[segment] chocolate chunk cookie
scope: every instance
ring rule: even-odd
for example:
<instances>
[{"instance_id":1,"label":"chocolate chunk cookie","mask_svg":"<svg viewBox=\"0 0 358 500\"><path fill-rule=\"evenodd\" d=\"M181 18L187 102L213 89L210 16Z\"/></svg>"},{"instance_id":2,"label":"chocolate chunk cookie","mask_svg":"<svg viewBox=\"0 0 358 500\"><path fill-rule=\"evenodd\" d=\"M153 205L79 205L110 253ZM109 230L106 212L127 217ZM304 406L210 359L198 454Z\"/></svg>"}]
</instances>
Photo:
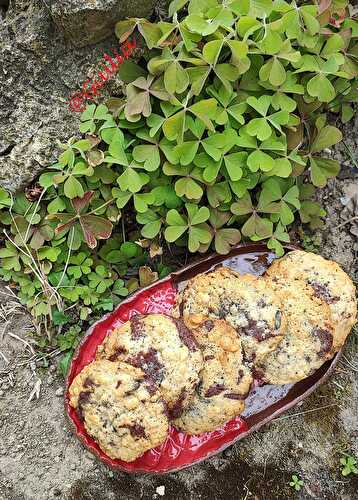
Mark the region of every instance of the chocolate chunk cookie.
<instances>
[{"instance_id":1,"label":"chocolate chunk cookie","mask_svg":"<svg viewBox=\"0 0 358 500\"><path fill-rule=\"evenodd\" d=\"M327 260L316 254L297 250L289 253L284 257L273 262L273 263L267 271L268 276L291 280L301 280L310 285L312 295L319 298L327 304L330 308L335 329L333 342L334 350L337 351L341 348L357 318L357 302L355 292L355 287L352 281L336 262Z\"/></svg>"},{"instance_id":2,"label":"chocolate chunk cookie","mask_svg":"<svg viewBox=\"0 0 358 500\"><path fill-rule=\"evenodd\" d=\"M169 415L174 418L179 415L183 408L189 403L199 379L199 372L202 367L202 354L195 338L191 332L180 319L176 319L162 314L150 314L146 316L135 316L119 328L110 333L99 348L97 354L97 359L107 359L111 361L121 361L142 369L145 375L148 390L153 394L159 390L167 404Z\"/></svg>"},{"instance_id":3,"label":"chocolate chunk cookie","mask_svg":"<svg viewBox=\"0 0 358 500\"><path fill-rule=\"evenodd\" d=\"M264 358L269 352L273 351L282 339L285 326L285 316L280 301L269 284L260 278L248 274L241 275L226 267L222 267L212 272L196 276L188 282L187 286L178 296L176 305L173 312L174 316L182 316L184 321L189 328L193 328L208 318L217 318L226 320L236 331L241 339L246 361L254 363Z\"/></svg>"},{"instance_id":4,"label":"chocolate chunk cookie","mask_svg":"<svg viewBox=\"0 0 358 500\"><path fill-rule=\"evenodd\" d=\"M184 411L180 417L174 421L174 425L189 434L196 434L214 430L241 413L244 408L244 400L248 393L252 382L251 372L243 363L243 359L241 347L241 342L233 328L223 320L213 319L207 319L200 327L193 332L202 349L204 360L204 366L200 373L201 381L190 404Z\"/></svg>"},{"instance_id":5,"label":"chocolate chunk cookie","mask_svg":"<svg viewBox=\"0 0 358 500\"><path fill-rule=\"evenodd\" d=\"M169 425L165 405L161 398L159 393L151 394L148 390L145 379L145 375L141 369L123 363L113 362L106 360L96 360L85 367L74 379L69 389L70 403L77 411L83 421L87 431L109 457L130 462L141 456L144 452L163 443L167 437Z\"/></svg>"},{"instance_id":6,"label":"chocolate chunk cookie","mask_svg":"<svg viewBox=\"0 0 358 500\"><path fill-rule=\"evenodd\" d=\"M326 361L334 355L333 343L334 333L334 326L332 322L330 309L327 303L312 295L310 286L299 280L287 281L281 281L276 278L273 285L281 299L287 318L287 323L284 340L278 346L275 351L271 353L260 363L256 365L255 376L270 384L284 384L296 382L305 378L314 372ZM271 278L265 278L269 282Z\"/></svg>"}]
</instances>

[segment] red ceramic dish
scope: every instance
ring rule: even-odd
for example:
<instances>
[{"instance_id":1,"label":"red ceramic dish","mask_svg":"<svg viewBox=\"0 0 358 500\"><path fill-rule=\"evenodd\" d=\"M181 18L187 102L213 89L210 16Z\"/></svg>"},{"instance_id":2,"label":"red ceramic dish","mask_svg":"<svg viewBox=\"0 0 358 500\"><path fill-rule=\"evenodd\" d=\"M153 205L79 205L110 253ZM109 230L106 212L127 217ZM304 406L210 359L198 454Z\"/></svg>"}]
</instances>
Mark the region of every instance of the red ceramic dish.
<instances>
[{"instance_id":1,"label":"red ceramic dish","mask_svg":"<svg viewBox=\"0 0 358 500\"><path fill-rule=\"evenodd\" d=\"M75 411L69 404L68 389L74 378L82 369L94 359L98 346L109 332L138 313L169 313L175 301L177 290L181 288L189 278L199 273L205 272L219 265L225 265L242 273L263 274L274 258L274 254L270 253L264 244L241 244L236 247L226 256L213 255L203 259L137 292L118 306L115 310L93 325L88 331L76 351L68 374L65 398L65 407L75 433L90 451L112 468L129 472L139 472L162 473L181 469L203 460L217 453L256 430L305 398L324 382L332 371L338 360L340 353L325 364L311 376L298 383L281 386L266 385L261 387L257 382L246 400L246 408L244 413L213 432L202 434L198 436L190 436L171 427L169 435L165 443L157 448L148 451L141 457L130 463L109 458L87 433L82 422ZM286 246L286 252L295 248L291 246Z\"/></svg>"}]
</instances>

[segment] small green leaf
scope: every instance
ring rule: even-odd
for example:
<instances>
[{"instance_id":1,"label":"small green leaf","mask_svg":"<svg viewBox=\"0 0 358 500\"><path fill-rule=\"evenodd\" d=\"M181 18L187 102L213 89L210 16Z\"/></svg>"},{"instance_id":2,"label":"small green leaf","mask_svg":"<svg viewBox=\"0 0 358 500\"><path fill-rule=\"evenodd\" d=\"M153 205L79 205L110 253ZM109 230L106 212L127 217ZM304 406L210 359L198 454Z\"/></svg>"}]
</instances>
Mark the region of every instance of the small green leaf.
<instances>
[{"instance_id":1,"label":"small green leaf","mask_svg":"<svg viewBox=\"0 0 358 500\"><path fill-rule=\"evenodd\" d=\"M249 155L247 159L247 164L249 168L252 172L256 172L260 170L264 172L270 172L275 166L275 160L271 156L266 153L262 151L256 150Z\"/></svg>"},{"instance_id":2,"label":"small green leaf","mask_svg":"<svg viewBox=\"0 0 358 500\"><path fill-rule=\"evenodd\" d=\"M190 224L195 225L200 224L206 221L207 221L210 216L210 212L208 208L206 207L200 207L199 210L195 211L195 212L192 217L189 218ZM196 204L195 206L194 204L195 209L197 208ZM187 205L187 209L188 207L188 203Z\"/></svg>"},{"instance_id":3,"label":"small green leaf","mask_svg":"<svg viewBox=\"0 0 358 500\"><path fill-rule=\"evenodd\" d=\"M318 187L323 187L326 185L329 178L337 176L339 172L340 168L339 163L335 160L328 159L324 158L315 157L311 157L310 161L311 171L311 179L313 184Z\"/></svg>"},{"instance_id":4,"label":"small green leaf","mask_svg":"<svg viewBox=\"0 0 358 500\"><path fill-rule=\"evenodd\" d=\"M134 147L133 152L133 156L134 160L140 163L144 163L143 167L149 172L155 171L159 167L160 163L160 157L158 149L155 145L139 145Z\"/></svg>"},{"instance_id":5,"label":"small green leaf","mask_svg":"<svg viewBox=\"0 0 358 500\"><path fill-rule=\"evenodd\" d=\"M228 172L229 176L232 181L237 181L241 178L243 173L243 169L246 165L247 156L248 156L246 152L238 152L236 153L232 153L224 157L225 165Z\"/></svg>"},{"instance_id":6,"label":"small green leaf","mask_svg":"<svg viewBox=\"0 0 358 500\"><path fill-rule=\"evenodd\" d=\"M215 249L217 253L222 254L226 254L230 251L232 246L236 245L240 241L241 237L241 233L238 229L230 228L219 229L219 230L215 232Z\"/></svg>"},{"instance_id":7,"label":"small green leaf","mask_svg":"<svg viewBox=\"0 0 358 500\"><path fill-rule=\"evenodd\" d=\"M241 230L243 235L255 240L259 240L268 238L272 236L273 230L273 225L271 221L265 218L261 218L257 213L253 213L250 218L246 221Z\"/></svg>"},{"instance_id":8,"label":"small green leaf","mask_svg":"<svg viewBox=\"0 0 358 500\"><path fill-rule=\"evenodd\" d=\"M170 226L165 229L164 235L166 240L170 243L174 242L175 241L181 237L186 230L188 228L185 226Z\"/></svg>"},{"instance_id":9,"label":"small green leaf","mask_svg":"<svg viewBox=\"0 0 358 500\"><path fill-rule=\"evenodd\" d=\"M149 177L145 174L136 172L134 168L129 167L124 170L121 176L118 177L117 181L122 191L129 191L132 193L136 193L140 191L143 186L149 182Z\"/></svg>"},{"instance_id":10,"label":"small green leaf","mask_svg":"<svg viewBox=\"0 0 358 500\"><path fill-rule=\"evenodd\" d=\"M176 181L175 185L175 189L176 193L179 197L185 196L189 199L198 200L203 196L203 190L199 184L194 180L189 177L184 177Z\"/></svg>"},{"instance_id":11,"label":"small green leaf","mask_svg":"<svg viewBox=\"0 0 358 500\"><path fill-rule=\"evenodd\" d=\"M199 250L200 244L207 244L211 241L212 237L211 232L210 234L209 226L204 224L196 226L189 228L188 247L190 252L195 252Z\"/></svg>"},{"instance_id":12,"label":"small green leaf","mask_svg":"<svg viewBox=\"0 0 358 500\"><path fill-rule=\"evenodd\" d=\"M82 198L84 195L84 191L81 183L73 176L69 176L66 180L64 184L64 193L67 198L72 199L76 198L77 197Z\"/></svg>"},{"instance_id":13,"label":"small green leaf","mask_svg":"<svg viewBox=\"0 0 358 500\"><path fill-rule=\"evenodd\" d=\"M246 102L252 107L260 114L263 116L266 116L272 100L272 97L267 95L263 95L257 99L256 97L252 96L248 97Z\"/></svg>"},{"instance_id":14,"label":"small green leaf","mask_svg":"<svg viewBox=\"0 0 358 500\"><path fill-rule=\"evenodd\" d=\"M331 101L335 98L336 94L335 90L332 84L328 78L323 74L318 74L308 81L307 86L307 90L311 97L318 97L319 101L327 103Z\"/></svg>"},{"instance_id":15,"label":"small green leaf","mask_svg":"<svg viewBox=\"0 0 358 500\"><path fill-rule=\"evenodd\" d=\"M321 151L332 146L336 144L342 140L342 135L341 131L337 128L331 125L327 125L320 130L317 135L311 147L311 152L313 153Z\"/></svg>"},{"instance_id":16,"label":"small green leaf","mask_svg":"<svg viewBox=\"0 0 358 500\"><path fill-rule=\"evenodd\" d=\"M247 191L246 193L243 197L232 204L230 209L233 214L238 215L246 215L252 213L253 209L253 207L250 195Z\"/></svg>"}]
</instances>

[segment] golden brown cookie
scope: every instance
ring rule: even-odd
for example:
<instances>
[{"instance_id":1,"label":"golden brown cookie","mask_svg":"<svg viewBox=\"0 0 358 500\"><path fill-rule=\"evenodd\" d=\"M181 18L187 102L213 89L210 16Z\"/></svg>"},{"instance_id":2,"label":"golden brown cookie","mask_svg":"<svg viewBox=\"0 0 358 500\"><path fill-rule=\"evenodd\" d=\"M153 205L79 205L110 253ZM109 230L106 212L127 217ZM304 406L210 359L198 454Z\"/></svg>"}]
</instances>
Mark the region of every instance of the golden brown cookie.
<instances>
[{"instance_id":1,"label":"golden brown cookie","mask_svg":"<svg viewBox=\"0 0 358 500\"><path fill-rule=\"evenodd\" d=\"M126 364L104 360L96 360L85 367L74 379L69 389L70 403L77 411L83 421L87 431L109 457L130 462L141 456L144 452L163 443L167 437L169 425L164 402L160 398L160 393L150 394L146 385L145 375L142 370Z\"/></svg>"},{"instance_id":2,"label":"golden brown cookie","mask_svg":"<svg viewBox=\"0 0 358 500\"><path fill-rule=\"evenodd\" d=\"M108 335L98 350L96 358L122 361L142 369L145 374L148 388L152 392L159 390L168 406L168 412L173 418L179 415L182 409L189 403L199 379L199 372L202 367L202 354L194 336L181 320L161 314L150 314L146 316L136 316Z\"/></svg>"},{"instance_id":3,"label":"golden brown cookie","mask_svg":"<svg viewBox=\"0 0 358 500\"><path fill-rule=\"evenodd\" d=\"M272 284L280 297L287 317L287 324L283 341L277 346L276 350L271 353L260 363L255 366L255 376L270 384L286 384L296 382L305 378L314 372L326 361L334 355L333 345L334 329L329 306L320 299L311 294L310 286L299 280L285 281L276 279ZM268 276L265 281L271 282Z\"/></svg>"},{"instance_id":4,"label":"golden brown cookie","mask_svg":"<svg viewBox=\"0 0 358 500\"><path fill-rule=\"evenodd\" d=\"M244 365L240 341L235 330L225 321L216 319L209 319L193 332L201 347L204 359L204 366L200 373L201 381L190 404L184 411L180 417L174 421L174 425L189 434L197 434L214 430L241 413L244 408L244 401L250 389L252 378L250 370Z\"/></svg>"},{"instance_id":5,"label":"golden brown cookie","mask_svg":"<svg viewBox=\"0 0 358 500\"><path fill-rule=\"evenodd\" d=\"M299 280L303 281L311 286L311 293L326 303L330 308L335 329L333 342L335 352L341 348L357 318L357 304L355 287L352 281L336 262L327 260L320 256L312 253L297 250L289 253L284 257L273 262L273 263L267 271L267 275L273 278L292 280Z\"/></svg>"},{"instance_id":6,"label":"golden brown cookie","mask_svg":"<svg viewBox=\"0 0 358 500\"><path fill-rule=\"evenodd\" d=\"M226 267L221 267L214 271L196 276L188 282L187 287L177 296L177 303L172 314L181 316L188 327L192 328L198 325L207 318L217 318L226 320L237 332L241 339L246 361L255 363L261 360L270 352L274 350L282 339L285 326L285 317L280 302L270 284L259 278L249 274L241 275Z\"/></svg>"}]
</instances>

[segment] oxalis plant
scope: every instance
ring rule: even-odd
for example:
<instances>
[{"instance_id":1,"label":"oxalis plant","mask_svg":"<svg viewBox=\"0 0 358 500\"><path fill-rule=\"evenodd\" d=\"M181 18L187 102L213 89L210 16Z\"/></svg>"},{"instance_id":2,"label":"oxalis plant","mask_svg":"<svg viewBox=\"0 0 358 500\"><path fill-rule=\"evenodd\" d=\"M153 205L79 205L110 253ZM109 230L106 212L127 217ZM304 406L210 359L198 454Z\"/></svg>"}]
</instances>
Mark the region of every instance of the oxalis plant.
<instances>
[{"instance_id":1,"label":"oxalis plant","mask_svg":"<svg viewBox=\"0 0 358 500\"><path fill-rule=\"evenodd\" d=\"M299 5L294 2L263 0L232 1L174 0L169 7L171 22L150 23L146 20L132 19L116 23L116 34L122 43L135 32L141 34L149 50L139 66L128 62L121 68L120 77L127 82L127 100L121 104L118 124L123 133L121 153L123 172L118 179L117 206L123 209L135 192L146 196L146 206L136 207L138 223L143 225L142 235L147 238L164 237L167 242L188 246L190 252L206 252L211 245L218 253L225 253L243 237L255 241L267 239L267 245L279 255L283 254L282 243L289 242L287 228L297 216L313 228L320 225L325 212L312 198L316 187L322 187L340 171L338 163L321 153L343 139L339 129L328 123L327 111L341 112L343 121L349 120L353 113L350 103L357 100L358 50L358 23L349 17L349 10L344 2ZM167 192L177 196L176 206L158 207L152 194L159 184L164 184Z\"/></svg>"},{"instance_id":2,"label":"oxalis plant","mask_svg":"<svg viewBox=\"0 0 358 500\"><path fill-rule=\"evenodd\" d=\"M283 254L282 244L289 242L288 227L297 219L314 229L321 225L325 212L313 199L315 190L322 187L340 171L328 149L342 139L342 134L330 121L333 112L340 113L341 121L348 121L353 115L351 103L357 101L358 53L358 24L353 18L352 8L343 0L313 4L266 0L237 0L220 3L215 0L175 0L169 7L170 20L153 23L138 18L117 22L116 33L121 43L133 34L142 38L144 48L136 61L125 61L117 74L125 84L125 96L98 105L92 104L81 114L80 137L70 139L62 148L58 161L41 174L35 185L16 196L0 190L0 221L4 228L3 243L0 253L2 278L18 286L20 299L41 322L59 327L90 318L110 310L134 289L168 273L170 269L160 255L175 246L194 252L216 251L225 254L242 239L256 241L263 240L279 255ZM71 349L77 334L73 329L60 341L64 351Z\"/></svg>"}]
</instances>

